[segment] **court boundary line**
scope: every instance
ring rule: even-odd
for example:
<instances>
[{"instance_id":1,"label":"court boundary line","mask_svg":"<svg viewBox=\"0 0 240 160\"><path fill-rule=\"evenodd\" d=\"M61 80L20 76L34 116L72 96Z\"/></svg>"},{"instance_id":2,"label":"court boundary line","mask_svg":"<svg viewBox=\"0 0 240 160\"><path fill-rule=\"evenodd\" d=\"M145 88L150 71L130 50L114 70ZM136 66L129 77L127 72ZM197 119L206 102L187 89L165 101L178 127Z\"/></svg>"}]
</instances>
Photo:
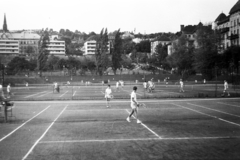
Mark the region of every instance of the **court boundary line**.
<instances>
[{"instance_id":1,"label":"court boundary line","mask_svg":"<svg viewBox=\"0 0 240 160\"><path fill-rule=\"evenodd\" d=\"M62 114L64 112L68 105L64 107L64 108L58 115L50 125L45 131L42 135L34 144L22 159L23 160L25 160L28 156L33 150L36 146L46 134L53 125Z\"/></svg>"},{"instance_id":2,"label":"court boundary line","mask_svg":"<svg viewBox=\"0 0 240 160\"><path fill-rule=\"evenodd\" d=\"M64 96L68 91L68 89L66 92L59 96L60 97Z\"/></svg>"},{"instance_id":3,"label":"court boundary line","mask_svg":"<svg viewBox=\"0 0 240 160\"><path fill-rule=\"evenodd\" d=\"M204 113L190 108L180 105L172 103L174 104L172 105L175 105L186 109L189 110L199 113L203 115L205 115L219 120L222 121L235 125L239 126L240 128L240 124L235 123L230 121L224 120L226 119L218 118L217 116L213 116L209 114Z\"/></svg>"},{"instance_id":4,"label":"court boundary line","mask_svg":"<svg viewBox=\"0 0 240 160\"><path fill-rule=\"evenodd\" d=\"M98 139L80 140L73 140L55 141L42 141L38 143L40 144L45 144L62 143L83 143L100 142L116 142L133 141L158 141L175 140L209 140L226 139L240 139L240 136L218 136L214 137L181 137L157 138L135 138L117 139Z\"/></svg>"},{"instance_id":5,"label":"court boundary line","mask_svg":"<svg viewBox=\"0 0 240 160\"><path fill-rule=\"evenodd\" d=\"M233 104L229 104L221 102L217 102L217 103L226 105L236 107L240 108L240 106L235 105Z\"/></svg>"},{"instance_id":6,"label":"court boundary line","mask_svg":"<svg viewBox=\"0 0 240 160\"><path fill-rule=\"evenodd\" d=\"M38 95L39 94L43 94L47 92L48 91L45 91L41 92L34 94L24 97L24 98L28 98L32 96Z\"/></svg>"},{"instance_id":7,"label":"court boundary line","mask_svg":"<svg viewBox=\"0 0 240 160\"><path fill-rule=\"evenodd\" d=\"M157 137L161 139L163 137L160 136L155 132L148 127L144 124L141 122L140 124L143 126ZM131 113L126 109L125 111L129 114ZM135 118L137 117L133 116L134 119L137 119Z\"/></svg>"},{"instance_id":8,"label":"court boundary line","mask_svg":"<svg viewBox=\"0 0 240 160\"><path fill-rule=\"evenodd\" d=\"M7 135L0 139L0 143L2 141L14 133L19 129L32 120L42 113L50 107L52 106L50 105L44 109L34 116L19 126L8 134Z\"/></svg>"},{"instance_id":9,"label":"court boundary line","mask_svg":"<svg viewBox=\"0 0 240 160\"><path fill-rule=\"evenodd\" d=\"M221 113L229 115L240 118L240 116L238 115L233 114L222 111L210 108L199 105L190 103L187 103L187 104L198 107L210 110Z\"/></svg>"},{"instance_id":10,"label":"court boundary line","mask_svg":"<svg viewBox=\"0 0 240 160\"><path fill-rule=\"evenodd\" d=\"M38 96L36 97L41 97L51 93L53 92L50 91L46 93Z\"/></svg>"},{"instance_id":11,"label":"court boundary line","mask_svg":"<svg viewBox=\"0 0 240 160\"><path fill-rule=\"evenodd\" d=\"M178 102L195 101L208 101L225 100L240 100L240 98L220 98L200 99L187 99L183 98L185 99L169 99L149 100L143 100L140 102L149 103L163 103L170 102L172 103L174 101ZM26 101L15 101L13 102L20 103L31 103L35 102L40 103L71 103L71 104L78 103L106 103L106 101L104 100L94 100L89 99L91 100L83 100L79 101L75 100L64 100L44 101ZM129 102L129 100L122 100L117 101L118 100L114 101L111 102L115 103L122 103Z\"/></svg>"},{"instance_id":12,"label":"court boundary line","mask_svg":"<svg viewBox=\"0 0 240 160\"><path fill-rule=\"evenodd\" d=\"M96 111L122 111L127 109L128 108L119 109L115 108L117 109L105 108L101 108L103 109L67 109L66 111L72 112L77 111L78 112L82 111L86 112L89 111L87 112ZM175 109L179 109L179 107L171 108L166 107L162 108L155 108L157 107L153 108L148 108L150 107L146 108L142 108L141 110L146 110L144 111L148 110L152 110L167 109L171 110Z\"/></svg>"}]
</instances>

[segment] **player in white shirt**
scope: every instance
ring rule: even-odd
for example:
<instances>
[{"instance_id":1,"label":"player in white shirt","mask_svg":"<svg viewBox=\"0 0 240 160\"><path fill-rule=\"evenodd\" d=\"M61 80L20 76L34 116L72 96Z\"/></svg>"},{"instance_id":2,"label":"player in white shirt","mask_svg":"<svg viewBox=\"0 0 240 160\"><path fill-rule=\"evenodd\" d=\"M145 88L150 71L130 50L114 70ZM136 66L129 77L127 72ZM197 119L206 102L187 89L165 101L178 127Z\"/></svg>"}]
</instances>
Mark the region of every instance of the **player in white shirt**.
<instances>
[{"instance_id":1,"label":"player in white shirt","mask_svg":"<svg viewBox=\"0 0 240 160\"><path fill-rule=\"evenodd\" d=\"M116 83L116 92L119 91L119 86L120 82L118 80Z\"/></svg>"},{"instance_id":2,"label":"player in white shirt","mask_svg":"<svg viewBox=\"0 0 240 160\"><path fill-rule=\"evenodd\" d=\"M230 95L230 94L228 90L229 86L228 88L228 83L225 79L224 82L224 88L222 96L226 95L225 94L226 91L228 94L229 97Z\"/></svg>"},{"instance_id":3,"label":"player in white shirt","mask_svg":"<svg viewBox=\"0 0 240 160\"><path fill-rule=\"evenodd\" d=\"M180 82L180 88L179 92L184 92L183 86L184 88L184 84L181 78L179 84Z\"/></svg>"},{"instance_id":4,"label":"player in white shirt","mask_svg":"<svg viewBox=\"0 0 240 160\"><path fill-rule=\"evenodd\" d=\"M112 92L111 87L109 84L108 87L105 91L105 96L107 104L107 107L110 107L110 101L112 97Z\"/></svg>"},{"instance_id":5,"label":"player in white shirt","mask_svg":"<svg viewBox=\"0 0 240 160\"><path fill-rule=\"evenodd\" d=\"M130 119L133 114L135 114L135 118L137 119L137 123L142 123L140 122L142 121L138 120L137 113L137 108L139 104L137 101L136 90L137 92L137 87L135 86L134 85L133 90L131 94L131 100L130 98L131 103L131 106L132 110L130 114L129 115L126 120L129 122L130 122Z\"/></svg>"},{"instance_id":6,"label":"player in white shirt","mask_svg":"<svg viewBox=\"0 0 240 160\"><path fill-rule=\"evenodd\" d=\"M147 82L145 81L144 80L143 85L144 90L147 90Z\"/></svg>"},{"instance_id":7,"label":"player in white shirt","mask_svg":"<svg viewBox=\"0 0 240 160\"><path fill-rule=\"evenodd\" d=\"M7 88L8 97L6 98L10 98L11 92L11 87L10 82L7 87Z\"/></svg>"}]
</instances>

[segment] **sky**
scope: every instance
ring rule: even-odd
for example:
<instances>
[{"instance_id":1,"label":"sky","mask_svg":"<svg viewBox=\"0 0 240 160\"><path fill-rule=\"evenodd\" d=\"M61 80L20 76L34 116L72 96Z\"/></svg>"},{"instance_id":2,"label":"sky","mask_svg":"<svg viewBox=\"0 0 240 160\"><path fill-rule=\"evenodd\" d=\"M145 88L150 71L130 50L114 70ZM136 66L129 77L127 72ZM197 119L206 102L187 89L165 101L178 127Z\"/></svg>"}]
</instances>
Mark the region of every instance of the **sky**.
<instances>
[{"instance_id":1,"label":"sky","mask_svg":"<svg viewBox=\"0 0 240 160\"><path fill-rule=\"evenodd\" d=\"M175 33L180 31L180 25L195 25L201 22L204 24L215 21L219 14L223 12L228 15L230 10L238 0L0 0L1 7L0 12L0 28L3 25L4 13L6 14L8 29L11 30L34 29L51 28L55 31L59 31L61 29L68 29L72 31L79 30L77 31L88 33L92 32L92 31L99 34L102 28L107 28L109 33L110 32L120 29L122 31L135 31L135 33L139 33L146 34L162 32L170 32Z\"/></svg>"}]
</instances>

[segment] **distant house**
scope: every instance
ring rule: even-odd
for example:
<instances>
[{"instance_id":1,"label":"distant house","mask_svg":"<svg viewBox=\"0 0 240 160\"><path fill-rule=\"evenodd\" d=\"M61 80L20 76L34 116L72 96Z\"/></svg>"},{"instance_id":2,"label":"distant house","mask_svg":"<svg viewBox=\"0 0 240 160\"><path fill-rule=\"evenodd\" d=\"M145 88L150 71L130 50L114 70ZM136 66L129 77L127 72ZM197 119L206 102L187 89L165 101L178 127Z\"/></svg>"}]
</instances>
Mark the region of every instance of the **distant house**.
<instances>
[{"instance_id":1,"label":"distant house","mask_svg":"<svg viewBox=\"0 0 240 160\"><path fill-rule=\"evenodd\" d=\"M126 33L122 34L121 38L124 39L130 38L133 39L134 37L134 35L129 32L124 32Z\"/></svg>"},{"instance_id":2,"label":"distant house","mask_svg":"<svg viewBox=\"0 0 240 160\"><path fill-rule=\"evenodd\" d=\"M168 45L172 43L171 42L170 38L164 35L159 36L161 37L156 38L156 39L151 41L151 54L155 54L156 53L155 50L157 45L162 44L162 46Z\"/></svg>"}]
</instances>

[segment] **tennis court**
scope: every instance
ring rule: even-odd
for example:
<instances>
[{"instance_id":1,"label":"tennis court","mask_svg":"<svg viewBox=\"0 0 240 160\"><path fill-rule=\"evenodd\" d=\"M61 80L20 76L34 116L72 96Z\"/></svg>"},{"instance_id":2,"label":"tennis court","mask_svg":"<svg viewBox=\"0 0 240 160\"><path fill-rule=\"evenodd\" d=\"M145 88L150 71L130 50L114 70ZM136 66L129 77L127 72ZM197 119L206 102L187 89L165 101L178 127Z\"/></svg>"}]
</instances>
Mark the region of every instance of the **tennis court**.
<instances>
[{"instance_id":1,"label":"tennis court","mask_svg":"<svg viewBox=\"0 0 240 160\"><path fill-rule=\"evenodd\" d=\"M94 100L95 99L100 100L104 99L104 94L108 84L102 84L98 83L87 86L83 84L73 84L69 86L61 84L60 87L60 92L54 92L53 85L51 84L40 85L32 84L27 87L22 86L12 87L12 92L14 95L10 97L14 100L83 100L90 99ZM134 85L138 87L137 96L143 99L150 98L193 98L200 97L200 98L207 97L205 98L214 97L221 97L223 90L223 85L221 84L215 85L217 84L186 84L184 87L185 92L179 92L179 85L175 84L167 85L162 83L160 84L156 84L155 88L152 93L147 92L143 87L142 83L132 83L128 82L123 87L119 87L119 90L117 90L113 82L111 86L115 100L116 99L128 99ZM240 91L239 86L235 86L229 85L229 92L232 97L240 97Z\"/></svg>"},{"instance_id":2,"label":"tennis court","mask_svg":"<svg viewBox=\"0 0 240 160\"><path fill-rule=\"evenodd\" d=\"M14 113L15 117L9 123L0 123L0 159L54 159L58 160L75 159L115 159L119 160L130 159L193 159L240 159L240 99L236 98L210 99L146 100L138 100L146 104L147 108L139 108L139 113L138 118L143 122L138 125L133 117L130 123L125 121L130 111L129 100L113 100L110 108L106 108L105 101L37 101L33 102L29 101L15 101Z\"/></svg>"}]
</instances>

